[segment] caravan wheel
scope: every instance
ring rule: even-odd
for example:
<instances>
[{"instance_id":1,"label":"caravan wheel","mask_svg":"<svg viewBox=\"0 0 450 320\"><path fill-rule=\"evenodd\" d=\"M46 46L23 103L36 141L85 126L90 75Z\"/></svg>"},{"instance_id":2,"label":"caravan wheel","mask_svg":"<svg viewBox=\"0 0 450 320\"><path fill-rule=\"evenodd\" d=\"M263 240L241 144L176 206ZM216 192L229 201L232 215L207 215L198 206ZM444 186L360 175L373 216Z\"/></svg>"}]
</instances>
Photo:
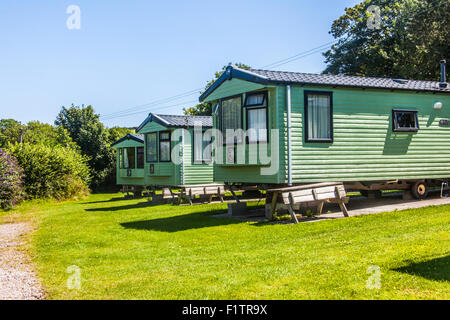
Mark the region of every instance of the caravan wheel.
<instances>
[{"instance_id":1,"label":"caravan wheel","mask_svg":"<svg viewBox=\"0 0 450 320\"><path fill-rule=\"evenodd\" d=\"M413 195L416 199L424 199L427 197L428 193L428 187L425 182L417 182L412 186L411 190Z\"/></svg>"}]
</instances>

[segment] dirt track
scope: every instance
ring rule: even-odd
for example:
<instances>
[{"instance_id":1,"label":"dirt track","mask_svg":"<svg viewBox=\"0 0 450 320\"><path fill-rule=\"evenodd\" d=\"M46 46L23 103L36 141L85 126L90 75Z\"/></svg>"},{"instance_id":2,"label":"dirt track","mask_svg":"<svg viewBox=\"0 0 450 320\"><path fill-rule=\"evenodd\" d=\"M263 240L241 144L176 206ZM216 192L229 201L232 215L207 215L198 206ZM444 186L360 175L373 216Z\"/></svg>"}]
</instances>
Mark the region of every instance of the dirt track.
<instances>
[{"instance_id":1,"label":"dirt track","mask_svg":"<svg viewBox=\"0 0 450 320\"><path fill-rule=\"evenodd\" d=\"M31 265L30 259L25 255L21 249L23 245L23 235L31 231L31 227L25 223L14 223L12 224L4 224L0 225L0 300L33 300L44 299L44 293L33 269Z\"/></svg>"}]
</instances>

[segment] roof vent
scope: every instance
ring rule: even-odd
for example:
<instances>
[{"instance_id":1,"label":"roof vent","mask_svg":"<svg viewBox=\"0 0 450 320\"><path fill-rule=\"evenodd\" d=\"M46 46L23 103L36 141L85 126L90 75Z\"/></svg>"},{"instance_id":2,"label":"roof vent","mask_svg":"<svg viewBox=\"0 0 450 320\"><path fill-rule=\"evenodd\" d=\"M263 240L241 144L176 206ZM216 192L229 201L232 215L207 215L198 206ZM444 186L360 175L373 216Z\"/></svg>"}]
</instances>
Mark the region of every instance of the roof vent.
<instances>
[{"instance_id":1,"label":"roof vent","mask_svg":"<svg viewBox=\"0 0 450 320\"><path fill-rule=\"evenodd\" d=\"M442 88L447 88L446 75L446 60L442 60L440 61L441 69L441 82L439 83L439 87Z\"/></svg>"},{"instance_id":2,"label":"roof vent","mask_svg":"<svg viewBox=\"0 0 450 320\"><path fill-rule=\"evenodd\" d=\"M393 81L399 84L407 84L409 80L403 79L393 79Z\"/></svg>"}]
</instances>

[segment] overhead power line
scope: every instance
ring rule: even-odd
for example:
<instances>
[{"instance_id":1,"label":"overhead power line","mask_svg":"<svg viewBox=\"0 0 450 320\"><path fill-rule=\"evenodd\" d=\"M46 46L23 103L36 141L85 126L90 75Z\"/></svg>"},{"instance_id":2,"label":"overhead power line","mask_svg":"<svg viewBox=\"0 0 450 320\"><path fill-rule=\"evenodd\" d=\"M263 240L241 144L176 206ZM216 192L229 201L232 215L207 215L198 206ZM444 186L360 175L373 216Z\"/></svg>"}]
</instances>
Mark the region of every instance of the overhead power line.
<instances>
[{"instance_id":1,"label":"overhead power line","mask_svg":"<svg viewBox=\"0 0 450 320\"><path fill-rule=\"evenodd\" d=\"M190 100L192 101L187 101L172 105L166 105L148 109L137 111L126 113L127 114L114 115L102 118L102 120L109 120L117 118L126 117L138 114L145 113L152 111L164 109L170 109L174 107L185 106L185 105L197 102L197 100Z\"/></svg>"},{"instance_id":2,"label":"overhead power line","mask_svg":"<svg viewBox=\"0 0 450 320\"><path fill-rule=\"evenodd\" d=\"M329 42L317 47L311 49L306 51L301 52L293 56L277 61L267 65L263 66L262 69L268 68L271 69L300 59L309 56L318 52L326 49L334 44L338 42L338 40L334 40L334 41Z\"/></svg>"},{"instance_id":3,"label":"overhead power line","mask_svg":"<svg viewBox=\"0 0 450 320\"><path fill-rule=\"evenodd\" d=\"M170 106L160 106L159 105L190 96L198 93L205 88L198 88L180 94L165 98L157 100L152 101L148 103L125 109L114 113L103 115L102 114L100 118L103 120L110 120L116 118L129 116L145 112L177 106L185 104L197 102L197 100L192 101ZM316 53L323 50L331 45L337 41L333 41L300 53L288 58L274 62L261 68L276 67L305 57ZM159 107L153 108L148 108L157 105Z\"/></svg>"},{"instance_id":4,"label":"overhead power line","mask_svg":"<svg viewBox=\"0 0 450 320\"><path fill-rule=\"evenodd\" d=\"M129 108L116 112L108 114L102 115L101 118L109 118L107 117L122 115L149 107L155 105L159 105L177 100L184 98L185 98L194 94L198 94L199 92L202 88L198 88L198 89L191 90L177 95L152 101L148 103Z\"/></svg>"},{"instance_id":5,"label":"overhead power line","mask_svg":"<svg viewBox=\"0 0 450 320\"><path fill-rule=\"evenodd\" d=\"M185 98L198 93L205 88L197 88L189 91L165 98L155 100L145 104L127 108L123 110L109 114L101 115L101 120L110 120L116 118L129 116L150 111L170 108L197 102L197 100L190 101L168 106L160 106L163 104ZM261 67L261 69L272 69L296 61L321 52L331 47L342 39L337 39L308 50L307 50L286 58L282 59ZM436 3L429 8L424 10L419 10L420 13L425 13L440 8L445 2L443 3ZM157 106L154 109L153 106Z\"/></svg>"}]
</instances>

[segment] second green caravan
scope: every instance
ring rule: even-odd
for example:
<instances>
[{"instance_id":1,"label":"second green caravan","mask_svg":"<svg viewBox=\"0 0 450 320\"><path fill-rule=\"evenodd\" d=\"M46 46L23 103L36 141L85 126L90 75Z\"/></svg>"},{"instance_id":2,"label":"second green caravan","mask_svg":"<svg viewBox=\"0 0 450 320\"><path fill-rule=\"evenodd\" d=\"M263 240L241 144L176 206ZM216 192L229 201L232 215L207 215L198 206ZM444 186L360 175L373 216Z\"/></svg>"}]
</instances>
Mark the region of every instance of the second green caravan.
<instances>
[{"instance_id":1,"label":"second green caravan","mask_svg":"<svg viewBox=\"0 0 450 320\"><path fill-rule=\"evenodd\" d=\"M136 132L144 136L145 146L144 185L149 186L169 187L178 186L213 184L212 145L206 136L208 134L207 130L212 128L212 116L204 116L162 115L150 113L144 122L138 128ZM194 133L194 125L202 128L201 134L197 134L197 129Z\"/></svg>"}]
</instances>

